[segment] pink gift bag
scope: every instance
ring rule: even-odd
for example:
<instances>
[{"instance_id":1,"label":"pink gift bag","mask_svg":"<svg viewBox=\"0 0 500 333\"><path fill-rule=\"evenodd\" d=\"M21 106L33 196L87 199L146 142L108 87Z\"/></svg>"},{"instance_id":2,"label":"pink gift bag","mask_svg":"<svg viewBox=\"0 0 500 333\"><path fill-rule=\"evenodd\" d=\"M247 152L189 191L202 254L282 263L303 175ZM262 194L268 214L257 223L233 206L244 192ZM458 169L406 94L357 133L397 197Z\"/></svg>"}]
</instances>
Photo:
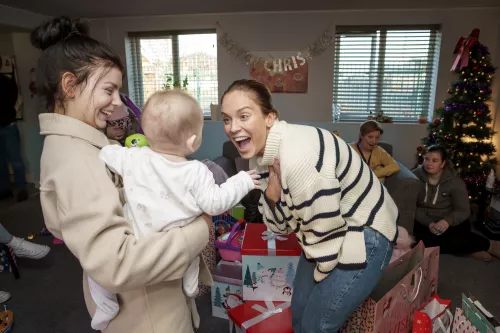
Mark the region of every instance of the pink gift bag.
<instances>
[{"instance_id":1,"label":"pink gift bag","mask_svg":"<svg viewBox=\"0 0 500 333\"><path fill-rule=\"evenodd\" d=\"M411 333L413 321L413 315L420 306L430 299L437 289L439 258L439 247L425 249L421 241L411 251L389 264L376 288L371 294L346 321L341 329L341 333Z\"/></svg>"},{"instance_id":2,"label":"pink gift bag","mask_svg":"<svg viewBox=\"0 0 500 333\"><path fill-rule=\"evenodd\" d=\"M478 329L465 317L461 308L456 308L455 313L453 324L453 328L452 333L480 333Z\"/></svg>"}]
</instances>

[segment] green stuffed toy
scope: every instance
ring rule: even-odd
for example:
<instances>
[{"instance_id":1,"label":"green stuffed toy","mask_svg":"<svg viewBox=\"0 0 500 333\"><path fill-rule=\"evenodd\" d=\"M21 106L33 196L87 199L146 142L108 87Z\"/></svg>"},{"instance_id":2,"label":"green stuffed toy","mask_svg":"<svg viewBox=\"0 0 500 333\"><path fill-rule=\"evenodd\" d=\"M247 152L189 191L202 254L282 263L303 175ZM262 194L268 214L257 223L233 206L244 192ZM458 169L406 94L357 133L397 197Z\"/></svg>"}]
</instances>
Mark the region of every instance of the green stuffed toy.
<instances>
[{"instance_id":1,"label":"green stuffed toy","mask_svg":"<svg viewBox=\"0 0 500 333\"><path fill-rule=\"evenodd\" d=\"M127 148L136 147L141 147L148 146L148 142L146 137L144 135L140 134L135 134L128 136L125 141L125 145Z\"/></svg>"}]
</instances>

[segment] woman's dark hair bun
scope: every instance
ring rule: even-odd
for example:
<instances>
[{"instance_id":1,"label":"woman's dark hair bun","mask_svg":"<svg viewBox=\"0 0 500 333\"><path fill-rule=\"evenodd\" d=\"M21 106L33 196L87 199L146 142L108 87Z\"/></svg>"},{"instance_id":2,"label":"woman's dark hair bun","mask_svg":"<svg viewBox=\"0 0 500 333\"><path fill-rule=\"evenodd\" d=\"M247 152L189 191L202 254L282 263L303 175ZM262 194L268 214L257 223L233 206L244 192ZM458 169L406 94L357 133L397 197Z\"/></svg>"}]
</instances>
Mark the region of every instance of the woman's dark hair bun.
<instances>
[{"instance_id":1,"label":"woman's dark hair bun","mask_svg":"<svg viewBox=\"0 0 500 333\"><path fill-rule=\"evenodd\" d=\"M86 22L80 19L75 19L73 20L65 16L61 16L53 19L41 25L31 32L31 42L33 46L39 49L44 50L57 43L63 40L72 34L89 35L89 27Z\"/></svg>"}]
</instances>

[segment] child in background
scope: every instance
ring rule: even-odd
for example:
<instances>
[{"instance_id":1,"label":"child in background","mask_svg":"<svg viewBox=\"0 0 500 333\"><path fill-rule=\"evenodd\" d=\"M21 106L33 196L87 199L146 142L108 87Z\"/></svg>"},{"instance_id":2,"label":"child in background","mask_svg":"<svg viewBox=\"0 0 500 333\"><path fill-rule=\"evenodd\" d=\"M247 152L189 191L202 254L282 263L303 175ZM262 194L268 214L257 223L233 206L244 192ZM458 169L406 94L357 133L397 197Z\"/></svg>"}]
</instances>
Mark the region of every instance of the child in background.
<instances>
[{"instance_id":1,"label":"child in background","mask_svg":"<svg viewBox=\"0 0 500 333\"><path fill-rule=\"evenodd\" d=\"M186 157L196 152L200 146L204 120L202 111L196 100L182 90L171 90L154 93L145 105L142 117L142 127L150 147L127 148L116 145L105 146L100 153L100 157L112 171L122 176L127 204L124 205L124 217L132 224L136 238L140 238L154 232L160 232L187 225L203 213L218 215L228 210L239 202L247 193L260 186L259 177L254 170L241 172L230 178L221 186L216 185L212 173L205 164L196 160L187 161ZM97 309L92 321L92 328L103 330L118 312L118 303L115 295L106 290L89 278L89 285L92 296L97 305ZM198 294L198 277L200 260L198 256L188 268L183 278L183 291L189 298Z\"/></svg>"},{"instance_id":2,"label":"child in background","mask_svg":"<svg viewBox=\"0 0 500 333\"><path fill-rule=\"evenodd\" d=\"M105 130L105 134L109 139L117 141L122 145L124 145L124 142L127 137L138 132L139 125L135 117L131 116L127 106L124 104L116 109L108 119L107 122L108 125Z\"/></svg>"},{"instance_id":3,"label":"child in background","mask_svg":"<svg viewBox=\"0 0 500 333\"><path fill-rule=\"evenodd\" d=\"M375 174L382 183L384 184L385 178L400 171L399 165L397 163L383 148L379 146L379 140L383 132L383 130L379 123L373 120L368 120L361 125L360 128L359 140L355 143L351 143L351 146L359 155Z\"/></svg>"}]
</instances>

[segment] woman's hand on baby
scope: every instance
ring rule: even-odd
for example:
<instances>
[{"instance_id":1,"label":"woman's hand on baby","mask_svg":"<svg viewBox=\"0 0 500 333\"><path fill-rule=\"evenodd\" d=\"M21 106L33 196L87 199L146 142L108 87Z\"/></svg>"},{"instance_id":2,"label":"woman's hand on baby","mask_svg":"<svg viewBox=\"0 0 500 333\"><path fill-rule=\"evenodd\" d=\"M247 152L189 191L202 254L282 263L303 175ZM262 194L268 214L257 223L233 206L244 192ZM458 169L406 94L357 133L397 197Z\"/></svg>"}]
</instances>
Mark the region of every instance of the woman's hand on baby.
<instances>
[{"instance_id":1,"label":"woman's hand on baby","mask_svg":"<svg viewBox=\"0 0 500 333\"><path fill-rule=\"evenodd\" d=\"M280 164L279 159L275 158L273 165L269 167L269 176L268 185L266 190L266 194L267 198L271 200L274 203L281 199L281 194L282 190L281 183Z\"/></svg>"},{"instance_id":2,"label":"woman's hand on baby","mask_svg":"<svg viewBox=\"0 0 500 333\"><path fill-rule=\"evenodd\" d=\"M258 174L257 174L256 170L250 170L246 172L249 174L253 181L255 186L255 189L261 189L261 182L258 180L262 177Z\"/></svg>"}]
</instances>

